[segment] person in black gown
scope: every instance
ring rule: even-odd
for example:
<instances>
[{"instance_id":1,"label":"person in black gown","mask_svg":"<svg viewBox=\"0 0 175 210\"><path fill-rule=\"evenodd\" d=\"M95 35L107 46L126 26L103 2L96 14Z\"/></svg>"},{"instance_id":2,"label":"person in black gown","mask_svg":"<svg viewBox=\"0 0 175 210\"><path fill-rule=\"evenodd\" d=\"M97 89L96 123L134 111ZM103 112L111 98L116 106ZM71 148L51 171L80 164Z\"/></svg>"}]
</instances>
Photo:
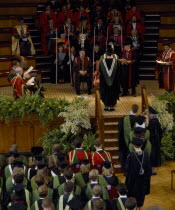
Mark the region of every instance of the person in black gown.
<instances>
[{"instance_id":1,"label":"person in black gown","mask_svg":"<svg viewBox=\"0 0 175 210\"><path fill-rule=\"evenodd\" d=\"M156 169L155 167L159 167L161 164L161 152L160 148L161 146L162 132L161 125L157 117L157 113L158 114L152 107L149 107L149 124L147 128L150 132L150 140L152 147L151 158L152 170L152 174L155 175L157 174Z\"/></svg>"},{"instance_id":2,"label":"person in black gown","mask_svg":"<svg viewBox=\"0 0 175 210\"><path fill-rule=\"evenodd\" d=\"M122 169L125 169L125 165L126 161L129 151L128 152L129 140L129 136L131 131L135 129L134 128L136 121L136 116L138 112L139 108L138 105L134 104L133 104L131 108L130 114L129 115L122 118L119 123L119 137L118 135L119 143L119 149L120 153L119 158L121 162L121 165Z\"/></svg>"},{"instance_id":3,"label":"person in black gown","mask_svg":"<svg viewBox=\"0 0 175 210\"><path fill-rule=\"evenodd\" d=\"M144 203L145 195L148 195L150 192L150 178L152 173L151 172L151 165L148 154L141 149L143 142L143 140L138 138L133 138L132 143L134 147L134 151L129 154L127 159L126 168L126 181L125 181L128 191L128 197L135 197L137 201L137 205L138 207L142 207Z\"/></svg>"},{"instance_id":4,"label":"person in black gown","mask_svg":"<svg viewBox=\"0 0 175 210\"><path fill-rule=\"evenodd\" d=\"M103 102L105 106L104 110L107 111L113 111L115 110L114 107L116 105L117 101L119 98L120 88L119 75L120 71L119 73L120 66L119 65L118 56L114 54L113 53L113 48L110 44L109 46L108 44L106 54L102 55L100 59L99 69L100 75L100 89L101 99Z\"/></svg>"}]
</instances>

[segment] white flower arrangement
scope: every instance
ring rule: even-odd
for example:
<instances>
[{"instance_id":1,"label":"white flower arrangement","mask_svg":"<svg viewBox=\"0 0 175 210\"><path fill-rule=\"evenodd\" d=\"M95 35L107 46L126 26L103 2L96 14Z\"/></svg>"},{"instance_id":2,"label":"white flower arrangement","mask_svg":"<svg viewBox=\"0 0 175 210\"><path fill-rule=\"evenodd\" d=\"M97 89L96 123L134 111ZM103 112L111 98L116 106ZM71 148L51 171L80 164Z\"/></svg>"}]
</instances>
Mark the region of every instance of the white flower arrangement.
<instances>
[{"instance_id":1,"label":"white flower arrangement","mask_svg":"<svg viewBox=\"0 0 175 210\"><path fill-rule=\"evenodd\" d=\"M168 110L168 101L164 100L160 100L156 97L154 95L151 99L151 103L150 104L158 113L158 118L161 124L162 129L166 132L172 131L174 126L174 121L173 114L169 113Z\"/></svg>"},{"instance_id":2,"label":"white flower arrangement","mask_svg":"<svg viewBox=\"0 0 175 210\"><path fill-rule=\"evenodd\" d=\"M75 99L73 104L72 102L69 106L65 107L65 112L61 112L59 115L59 116L64 118L65 122L61 125L61 131L65 133L69 133L70 132L75 135L76 135L80 132L82 128L85 129L90 129L91 127L88 111L88 102L83 99Z\"/></svg>"}]
</instances>

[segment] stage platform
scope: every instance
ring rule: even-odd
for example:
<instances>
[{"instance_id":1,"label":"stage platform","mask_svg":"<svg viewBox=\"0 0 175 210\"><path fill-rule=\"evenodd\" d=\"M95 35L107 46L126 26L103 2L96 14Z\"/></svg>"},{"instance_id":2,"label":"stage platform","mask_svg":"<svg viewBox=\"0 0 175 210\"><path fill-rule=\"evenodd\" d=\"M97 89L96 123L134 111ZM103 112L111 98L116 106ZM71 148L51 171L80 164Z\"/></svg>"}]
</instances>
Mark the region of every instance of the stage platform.
<instances>
[{"instance_id":1,"label":"stage platform","mask_svg":"<svg viewBox=\"0 0 175 210\"><path fill-rule=\"evenodd\" d=\"M137 96L135 97L130 96L124 97L120 97L120 99L117 104L116 109L116 110L112 112L108 112L104 111L104 115L126 115L129 113L131 105L134 104L138 104L141 108L141 87L142 85L146 85L149 101L152 95L157 96L163 95L164 94L164 90L158 88L158 82L156 81L150 80L146 80L144 81L140 81L140 83L137 88ZM45 97L48 98L52 97L60 98L64 98L70 101L75 97L77 97L74 87L72 87L69 83L63 84L57 84L43 83L42 86L43 86L47 89L44 93ZM94 94L93 94L89 96L86 94L82 94L81 97L83 97L87 100L89 101L89 115L93 117L95 114L95 99ZM0 95L5 95L12 96L12 87L0 87Z\"/></svg>"}]
</instances>

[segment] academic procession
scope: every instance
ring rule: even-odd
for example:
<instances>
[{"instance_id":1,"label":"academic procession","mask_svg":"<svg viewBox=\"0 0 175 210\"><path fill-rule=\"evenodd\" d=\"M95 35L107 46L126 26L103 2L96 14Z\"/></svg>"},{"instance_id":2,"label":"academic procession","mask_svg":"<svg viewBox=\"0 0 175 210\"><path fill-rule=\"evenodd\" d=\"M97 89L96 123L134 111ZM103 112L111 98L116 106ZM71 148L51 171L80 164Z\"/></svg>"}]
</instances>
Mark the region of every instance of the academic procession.
<instances>
[{"instance_id":1,"label":"academic procession","mask_svg":"<svg viewBox=\"0 0 175 210\"><path fill-rule=\"evenodd\" d=\"M131 0L0 0L0 171L0 210L139 210L175 210L175 205L175 107L175 1L152 0Z\"/></svg>"}]
</instances>

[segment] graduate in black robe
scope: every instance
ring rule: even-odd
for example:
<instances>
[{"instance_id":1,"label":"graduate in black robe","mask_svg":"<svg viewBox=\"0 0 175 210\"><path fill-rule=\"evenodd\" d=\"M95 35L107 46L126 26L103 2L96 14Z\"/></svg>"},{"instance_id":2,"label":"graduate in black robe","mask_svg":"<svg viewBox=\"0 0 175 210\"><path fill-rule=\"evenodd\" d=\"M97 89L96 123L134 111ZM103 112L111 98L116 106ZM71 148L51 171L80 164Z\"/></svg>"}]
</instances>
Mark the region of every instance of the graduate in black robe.
<instances>
[{"instance_id":1,"label":"graduate in black robe","mask_svg":"<svg viewBox=\"0 0 175 210\"><path fill-rule=\"evenodd\" d=\"M114 54L113 53L113 47L110 45L108 45L106 54L100 58L99 70L100 74L100 89L101 99L103 102L105 106L105 111L113 111L115 110L114 107L116 105L118 98L119 100L120 87L119 76L120 70L119 72L120 67L119 65L118 56Z\"/></svg>"},{"instance_id":2,"label":"graduate in black robe","mask_svg":"<svg viewBox=\"0 0 175 210\"><path fill-rule=\"evenodd\" d=\"M150 140L152 147L151 158L152 170L152 174L154 175L158 174L156 172L156 168L154 167L159 167L161 164L161 148L160 150L161 145L162 133L161 125L157 117L157 113L158 114L152 107L149 107L149 124L147 128L150 132Z\"/></svg>"},{"instance_id":3,"label":"graduate in black robe","mask_svg":"<svg viewBox=\"0 0 175 210\"><path fill-rule=\"evenodd\" d=\"M144 203L145 195L148 195L150 192L150 178L152 173L151 170L151 165L148 154L141 149L143 142L143 140L138 138L133 138L132 142L134 149L134 151L129 154L127 159L126 168L126 181L125 181L128 191L128 197L135 197L137 201L137 205L138 207L142 207Z\"/></svg>"},{"instance_id":4,"label":"graduate in black robe","mask_svg":"<svg viewBox=\"0 0 175 210\"><path fill-rule=\"evenodd\" d=\"M139 106L135 104L133 104L131 108L130 115L123 117L120 121L118 126L119 128L119 134L118 138L119 142L119 150L120 154L119 157L121 164L122 169L125 169L125 166L127 158L129 152L128 148L129 144L129 135L130 133L134 128L136 121L136 116L138 112Z\"/></svg>"}]
</instances>

